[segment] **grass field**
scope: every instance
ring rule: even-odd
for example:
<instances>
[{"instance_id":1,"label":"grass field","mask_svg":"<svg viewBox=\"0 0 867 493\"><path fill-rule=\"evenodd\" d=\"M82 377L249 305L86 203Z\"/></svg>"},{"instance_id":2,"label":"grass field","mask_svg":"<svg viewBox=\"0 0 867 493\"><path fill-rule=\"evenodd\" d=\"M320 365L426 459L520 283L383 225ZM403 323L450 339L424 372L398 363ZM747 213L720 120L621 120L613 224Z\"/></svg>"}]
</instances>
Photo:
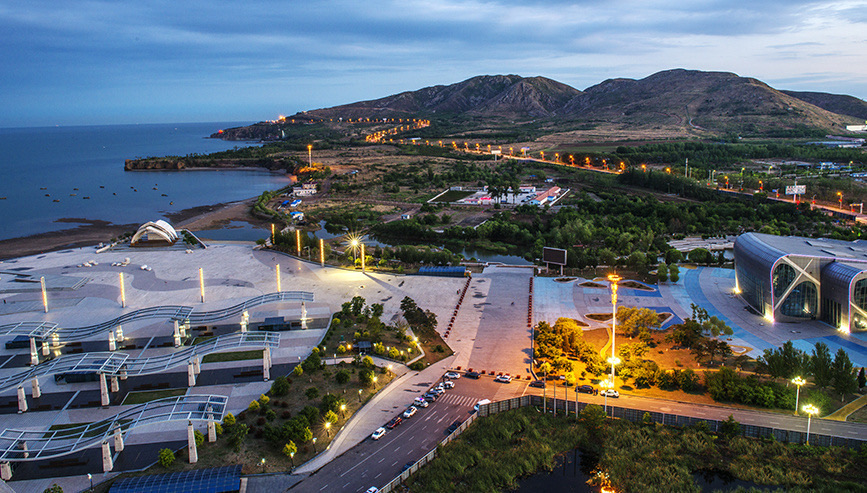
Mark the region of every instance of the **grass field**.
<instances>
[{"instance_id":1,"label":"grass field","mask_svg":"<svg viewBox=\"0 0 867 493\"><path fill-rule=\"evenodd\" d=\"M248 360L257 359L261 359L263 354L263 350L244 350L246 351L225 352L208 354L202 358L202 363L209 363Z\"/></svg>"},{"instance_id":2,"label":"grass field","mask_svg":"<svg viewBox=\"0 0 867 493\"><path fill-rule=\"evenodd\" d=\"M121 405L133 405L140 404L164 398L186 395L187 389L169 389L165 390L143 391L129 392Z\"/></svg>"}]
</instances>

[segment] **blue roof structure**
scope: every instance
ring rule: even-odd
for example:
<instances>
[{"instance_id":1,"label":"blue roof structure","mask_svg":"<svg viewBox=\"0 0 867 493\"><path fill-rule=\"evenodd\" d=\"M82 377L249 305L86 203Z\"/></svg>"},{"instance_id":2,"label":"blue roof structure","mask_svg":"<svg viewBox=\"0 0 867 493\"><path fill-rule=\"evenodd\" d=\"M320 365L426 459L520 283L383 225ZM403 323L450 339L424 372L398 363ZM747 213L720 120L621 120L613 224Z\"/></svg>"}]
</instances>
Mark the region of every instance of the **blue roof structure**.
<instances>
[{"instance_id":1,"label":"blue roof structure","mask_svg":"<svg viewBox=\"0 0 867 493\"><path fill-rule=\"evenodd\" d=\"M427 267L421 267L418 272L419 275L426 275L450 277L464 277L466 270L466 266L429 266Z\"/></svg>"},{"instance_id":2,"label":"blue roof structure","mask_svg":"<svg viewBox=\"0 0 867 493\"><path fill-rule=\"evenodd\" d=\"M241 465L235 465L215 468L129 478L124 479L116 483L110 488L109 493L221 493L236 492L240 490Z\"/></svg>"}]
</instances>

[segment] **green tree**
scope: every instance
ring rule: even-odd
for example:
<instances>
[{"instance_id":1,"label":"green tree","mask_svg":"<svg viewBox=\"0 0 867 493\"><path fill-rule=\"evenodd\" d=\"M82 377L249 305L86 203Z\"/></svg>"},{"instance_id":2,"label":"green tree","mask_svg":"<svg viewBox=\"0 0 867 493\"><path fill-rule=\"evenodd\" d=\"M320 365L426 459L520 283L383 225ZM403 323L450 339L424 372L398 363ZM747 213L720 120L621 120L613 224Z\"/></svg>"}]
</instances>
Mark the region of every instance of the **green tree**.
<instances>
[{"instance_id":1,"label":"green tree","mask_svg":"<svg viewBox=\"0 0 867 493\"><path fill-rule=\"evenodd\" d=\"M330 423L333 425L337 423L338 421L338 415L333 411L328 411L326 412L324 417L325 421Z\"/></svg>"},{"instance_id":2,"label":"green tree","mask_svg":"<svg viewBox=\"0 0 867 493\"><path fill-rule=\"evenodd\" d=\"M703 264L707 265L713 262L714 258L710 251L704 248L696 248L688 253L687 257L689 261L698 264Z\"/></svg>"},{"instance_id":3,"label":"green tree","mask_svg":"<svg viewBox=\"0 0 867 493\"><path fill-rule=\"evenodd\" d=\"M720 435L726 439L730 439L740 434L741 427L739 422L735 420L731 414L725 421L720 422L718 430Z\"/></svg>"},{"instance_id":4,"label":"green tree","mask_svg":"<svg viewBox=\"0 0 867 493\"><path fill-rule=\"evenodd\" d=\"M303 368L300 366L302 365L297 365L293 370L293 376L298 377L300 377L303 373Z\"/></svg>"},{"instance_id":5,"label":"green tree","mask_svg":"<svg viewBox=\"0 0 867 493\"><path fill-rule=\"evenodd\" d=\"M669 271L668 270L668 266L663 262L658 265L657 272L658 278L658 282L664 282L668 280Z\"/></svg>"},{"instance_id":6,"label":"green tree","mask_svg":"<svg viewBox=\"0 0 867 493\"><path fill-rule=\"evenodd\" d=\"M166 468L170 467L175 461L175 455L173 451L167 448L159 450L158 456L158 460L161 465Z\"/></svg>"},{"instance_id":7,"label":"green tree","mask_svg":"<svg viewBox=\"0 0 867 493\"><path fill-rule=\"evenodd\" d=\"M815 383L819 388L824 388L832 384L833 380L833 375L831 367L833 363L828 346L821 342L817 342L813 351L811 362L811 367Z\"/></svg>"},{"instance_id":8,"label":"green tree","mask_svg":"<svg viewBox=\"0 0 867 493\"><path fill-rule=\"evenodd\" d=\"M283 446L282 453L287 457L289 457L296 453L297 453L297 448L296 444L292 441L291 440Z\"/></svg>"},{"instance_id":9,"label":"green tree","mask_svg":"<svg viewBox=\"0 0 867 493\"><path fill-rule=\"evenodd\" d=\"M204 434L197 430L195 430L194 433L194 440L197 447L201 447L204 444L205 438Z\"/></svg>"},{"instance_id":10,"label":"green tree","mask_svg":"<svg viewBox=\"0 0 867 493\"><path fill-rule=\"evenodd\" d=\"M859 372L857 381L858 383L858 387L859 389L864 388L867 383L867 375L865 375L865 368L863 367L862 366Z\"/></svg>"},{"instance_id":11,"label":"green tree","mask_svg":"<svg viewBox=\"0 0 867 493\"><path fill-rule=\"evenodd\" d=\"M50 487L43 490L43 493L63 493L63 491L62 487L61 487L55 483L53 483Z\"/></svg>"},{"instance_id":12,"label":"green tree","mask_svg":"<svg viewBox=\"0 0 867 493\"><path fill-rule=\"evenodd\" d=\"M248 425L243 424L239 424L233 427L231 432L228 438L228 443L236 452L240 452L241 446L247 435L249 431Z\"/></svg>"},{"instance_id":13,"label":"green tree","mask_svg":"<svg viewBox=\"0 0 867 493\"><path fill-rule=\"evenodd\" d=\"M630 307L622 306L617 309L617 327L625 334L630 337L637 335L642 328L653 329L660 327L659 318L657 312L647 308Z\"/></svg>"},{"instance_id":14,"label":"green tree","mask_svg":"<svg viewBox=\"0 0 867 493\"><path fill-rule=\"evenodd\" d=\"M337 372L335 376L335 380L338 384L342 385L347 383L350 379L350 375L349 371L345 369L342 369Z\"/></svg>"},{"instance_id":15,"label":"green tree","mask_svg":"<svg viewBox=\"0 0 867 493\"><path fill-rule=\"evenodd\" d=\"M254 400L253 402L252 400L248 406L248 410L254 412L258 411L260 409L260 405L258 401Z\"/></svg>"},{"instance_id":16,"label":"green tree","mask_svg":"<svg viewBox=\"0 0 867 493\"><path fill-rule=\"evenodd\" d=\"M287 395L290 389L290 384L285 376L278 376L273 382L271 386L270 393L275 396L283 396Z\"/></svg>"},{"instance_id":17,"label":"green tree","mask_svg":"<svg viewBox=\"0 0 867 493\"><path fill-rule=\"evenodd\" d=\"M366 368L359 371L359 381L361 385L366 387L371 385L373 382L373 378L374 374L373 374L372 370Z\"/></svg>"},{"instance_id":18,"label":"green tree","mask_svg":"<svg viewBox=\"0 0 867 493\"><path fill-rule=\"evenodd\" d=\"M847 393L851 393L857 390L857 383L854 372L854 366L849 357L847 352L843 348L839 348L836 354L831 368L832 380L832 385L835 391L841 394L841 402Z\"/></svg>"},{"instance_id":19,"label":"green tree","mask_svg":"<svg viewBox=\"0 0 867 493\"><path fill-rule=\"evenodd\" d=\"M350 310L352 315L357 317L362 314L366 301L364 297L358 296L354 296L350 302Z\"/></svg>"},{"instance_id":20,"label":"green tree","mask_svg":"<svg viewBox=\"0 0 867 493\"><path fill-rule=\"evenodd\" d=\"M604 410L601 406L594 404L588 404L579 414L579 420L588 432L595 435L600 431L606 422L607 416Z\"/></svg>"},{"instance_id":21,"label":"green tree","mask_svg":"<svg viewBox=\"0 0 867 493\"><path fill-rule=\"evenodd\" d=\"M312 440L313 436L313 434L309 427L307 427L302 430L302 441L304 442L308 442Z\"/></svg>"},{"instance_id":22,"label":"green tree","mask_svg":"<svg viewBox=\"0 0 867 493\"><path fill-rule=\"evenodd\" d=\"M263 394L260 394L258 401L261 407L267 406L270 401L270 399L267 395Z\"/></svg>"},{"instance_id":23,"label":"green tree","mask_svg":"<svg viewBox=\"0 0 867 493\"><path fill-rule=\"evenodd\" d=\"M235 424L236 420L235 416L231 413L227 413L224 418L223 421L223 425L227 427L229 427Z\"/></svg>"},{"instance_id":24,"label":"green tree","mask_svg":"<svg viewBox=\"0 0 867 493\"><path fill-rule=\"evenodd\" d=\"M679 269L677 265L671 264L669 267L669 275L671 282L675 283L679 281Z\"/></svg>"}]
</instances>

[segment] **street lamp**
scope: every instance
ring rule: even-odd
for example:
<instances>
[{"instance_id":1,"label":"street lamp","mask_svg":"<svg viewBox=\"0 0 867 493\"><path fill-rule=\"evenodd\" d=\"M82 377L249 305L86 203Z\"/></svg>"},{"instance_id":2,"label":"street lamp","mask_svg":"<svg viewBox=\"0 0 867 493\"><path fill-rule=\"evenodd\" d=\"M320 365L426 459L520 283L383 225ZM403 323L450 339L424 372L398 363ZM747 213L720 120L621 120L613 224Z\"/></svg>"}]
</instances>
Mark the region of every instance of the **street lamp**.
<instances>
[{"instance_id":1,"label":"street lamp","mask_svg":"<svg viewBox=\"0 0 867 493\"><path fill-rule=\"evenodd\" d=\"M612 292L611 296L612 308L612 321L611 344L611 357L609 361L611 364L611 380L614 381L615 369L615 365L620 363L620 360L616 357L615 348L616 318L616 308L618 283L622 278L616 274L609 274L608 279L611 285Z\"/></svg>"},{"instance_id":2,"label":"street lamp","mask_svg":"<svg viewBox=\"0 0 867 493\"><path fill-rule=\"evenodd\" d=\"M808 422L806 440L806 445L809 445L809 439L811 419L812 415L817 414L820 410L810 403L802 408L804 412L808 413Z\"/></svg>"},{"instance_id":3,"label":"street lamp","mask_svg":"<svg viewBox=\"0 0 867 493\"><path fill-rule=\"evenodd\" d=\"M837 194L839 198L840 207L841 209L843 208L842 204L843 198L842 192L840 191L838 191Z\"/></svg>"},{"instance_id":4,"label":"street lamp","mask_svg":"<svg viewBox=\"0 0 867 493\"><path fill-rule=\"evenodd\" d=\"M346 406L345 404L341 404L340 408L341 412L341 417L343 418L346 416L344 415Z\"/></svg>"},{"instance_id":5,"label":"street lamp","mask_svg":"<svg viewBox=\"0 0 867 493\"><path fill-rule=\"evenodd\" d=\"M330 437L330 429L331 423L327 421L326 420L325 426L326 432L328 437Z\"/></svg>"},{"instance_id":6,"label":"street lamp","mask_svg":"<svg viewBox=\"0 0 867 493\"><path fill-rule=\"evenodd\" d=\"M308 153L308 158L309 166L313 167L312 166L312 145L309 144L307 147Z\"/></svg>"},{"instance_id":7,"label":"street lamp","mask_svg":"<svg viewBox=\"0 0 867 493\"><path fill-rule=\"evenodd\" d=\"M612 389L615 385L613 380L605 380L599 383L599 386L606 390ZM604 397L604 410L607 416L607 403L608 393L603 391Z\"/></svg>"},{"instance_id":8,"label":"street lamp","mask_svg":"<svg viewBox=\"0 0 867 493\"><path fill-rule=\"evenodd\" d=\"M374 385L373 387L375 392L376 388L376 384L378 379L375 375L372 379Z\"/></svg>"},{"instance_id":9,"label":"street lamp","mask_svg":"<svg viewBox=\"0 0 867 493\"><path fill-rule=\"evenodd\" d=\"M87 476L90 482L90 490L93 491L94 487L93 482L93 478L91 473L88 473Z\"/></svg>"},{"instance_id":10,"label":"street lamp","mask_svg":"<svg viewBox=\"0 0 867 493\"><path fill-rule=\"evenodd\" d=\"M314 453L317 453L316 446L317 437L313 437L312 440L314 451Z\"/></svg>"},{"instance_id":11,"label":"street lamp","mask_svg":"<svg viewBox=\"0 0 867 493\"><path fill-rule=\"evenodd\" d=\"M363 389L359 389L358 392L359 398L359 402L361 402L362 390Z\"/></svg>"},{"instance_id":12,"label":"street lamp","mask_svg":"<svg viewBox=\"0 0 867 493\"><path fill-rule=\"evenodd\" d=\"M260 463L262 467L262 472L265 473L266 461L265 457L261 458Z\"/></svg>"},{"instance_id":13,"label":"street lamp","mask_svg":"<svg viewBox=\"0 0 867 493\"><path fill-rule=\"evenodd\" d=\"M791 381L797 386L796 395L795 415L798 416L798 412L799 393L801 386L807 382L802 377L798 376Z\"/></svg>"},{"instance_id":14,"label":"street lamp","mask_svg":"<svg viewBox=\"0 0 867 493\"><path fill-rule=\"evenodd\" d=\"M295 452L290 452L290 458L292 469L294 469L294 458Z\"/></svg>"}]
</instances>

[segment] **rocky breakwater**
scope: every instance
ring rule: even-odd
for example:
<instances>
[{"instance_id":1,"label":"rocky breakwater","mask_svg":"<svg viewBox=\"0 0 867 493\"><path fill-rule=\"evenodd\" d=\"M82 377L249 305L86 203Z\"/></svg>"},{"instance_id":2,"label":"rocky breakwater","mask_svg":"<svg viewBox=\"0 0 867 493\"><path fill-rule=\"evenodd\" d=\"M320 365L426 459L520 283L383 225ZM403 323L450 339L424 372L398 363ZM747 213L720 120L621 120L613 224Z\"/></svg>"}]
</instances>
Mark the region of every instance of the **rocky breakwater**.
<instances>
[{"instance_id":1,"label":"rocky breakwater","mask_svg":"<svg viewBox=\"0 0 867 493\"><path fill-rule=\"evenodd\" d=\"M147 159L129 159L125 160L124 171L140 170L182 170L187 168L187 163L183 160L178 159L156 158L151 158Z\"/></svg>"}]
</instances>

